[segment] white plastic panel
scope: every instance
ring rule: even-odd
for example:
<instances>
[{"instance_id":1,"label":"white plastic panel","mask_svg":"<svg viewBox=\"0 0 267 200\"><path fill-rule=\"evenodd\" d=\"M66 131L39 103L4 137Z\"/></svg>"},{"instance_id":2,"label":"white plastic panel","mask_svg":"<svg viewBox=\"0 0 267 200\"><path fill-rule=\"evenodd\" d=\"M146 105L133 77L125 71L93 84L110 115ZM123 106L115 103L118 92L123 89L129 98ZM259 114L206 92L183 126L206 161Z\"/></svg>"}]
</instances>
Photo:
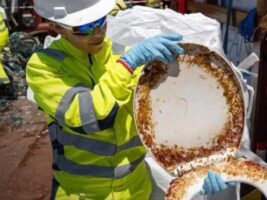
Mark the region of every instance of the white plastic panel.
<instances>
[{"instance_id":1,"label":"white plastic panel","mask_svg":"<svg viewBox=\"0 0 267 200\"><path fill-rule=\"evenodd\" d=\"M164 81L151 91L153 114L152 114L154 124L155 136L158 143L165 143L171 145L176 145L188 148L190 147L211 146L211 139L215 137L215 135L222 132L228 116L226 100L223 94L224 90L214 77L200 69L197 65L193 65L189 67L186 63L181 63L180 67L176 64L169 65L168 75L161 80Z\"/></svg>"}]
</instances>

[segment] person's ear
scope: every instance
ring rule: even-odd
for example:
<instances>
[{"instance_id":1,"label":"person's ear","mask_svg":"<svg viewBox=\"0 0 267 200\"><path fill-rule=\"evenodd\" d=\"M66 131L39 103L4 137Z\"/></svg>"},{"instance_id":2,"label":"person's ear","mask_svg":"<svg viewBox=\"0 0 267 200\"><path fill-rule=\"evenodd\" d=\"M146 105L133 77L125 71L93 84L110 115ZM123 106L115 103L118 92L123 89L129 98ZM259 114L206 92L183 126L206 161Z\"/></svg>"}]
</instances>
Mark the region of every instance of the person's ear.
<instances>
[{"instance_id":1,"label":"person's ear","mask_svg":"<svg viewBox=\"0 0 267 200\"><path fill-rule=\"evenodd\" d=\"M57 24L58 23L50 22L49 25L55 32L59 34L64 35L64 28Z\"/></svg>"}]
</instances>

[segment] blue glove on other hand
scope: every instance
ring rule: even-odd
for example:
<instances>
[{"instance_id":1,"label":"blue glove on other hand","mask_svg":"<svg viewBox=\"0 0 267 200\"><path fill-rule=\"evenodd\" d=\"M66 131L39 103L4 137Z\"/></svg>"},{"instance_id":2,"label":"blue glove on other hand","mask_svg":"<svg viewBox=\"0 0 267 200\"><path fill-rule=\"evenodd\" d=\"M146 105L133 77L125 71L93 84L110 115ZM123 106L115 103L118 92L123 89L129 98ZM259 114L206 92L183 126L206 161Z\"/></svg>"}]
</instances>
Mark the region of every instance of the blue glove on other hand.
<instances>
[{"instance_id":1,"label":"blue glove on other hand","mask_svg":"<svg viewBox=\"0 0 267 200\"><path fill-rule=\"evenodd\" d=\"M220 175L215 173L211 171L208 171L208 176L204 179L204 183L200 192L201 195L206 195L215 194L223 191L229 187L227 186L234 186L236 185L235 182L227 183L224 182Z\"/></svg>"},{"instance_id":2,"label":"blue glove on other hand","mask_svg":"<svg viewBox=\"0 0 267 200\"><path fill-rule=\"evenodd\" d=\"M176 43L181 40L182 40L182 36L177 34L164 34L162 35L156 36L148 39L134 46L121 57L122 60L127 63L132 70L135 70L138 66L146 64L154 60L158 60L163 62L166 64L170 62L174 61L177 55L183 53L183 49Z\"/></svg>"}]
</instances>

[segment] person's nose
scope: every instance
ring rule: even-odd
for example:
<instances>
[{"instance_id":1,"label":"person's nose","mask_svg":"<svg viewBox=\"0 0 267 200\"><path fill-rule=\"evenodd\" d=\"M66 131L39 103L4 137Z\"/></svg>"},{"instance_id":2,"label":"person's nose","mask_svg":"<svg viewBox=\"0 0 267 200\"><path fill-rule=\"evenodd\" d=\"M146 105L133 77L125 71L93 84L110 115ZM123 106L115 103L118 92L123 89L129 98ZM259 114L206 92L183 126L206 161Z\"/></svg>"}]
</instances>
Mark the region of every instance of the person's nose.
<instances>
[{"instance_id":1,"label":"person's nose","mask_svg":"<svg viewBox=\"0 0 267 200\"><path fill-rule=\"evenodd\" d=\"M101 28L100 26L96 26L94 29L93 34L94 36L98 36L103 34L103 27Z\"/></svg>"}]
</instances>

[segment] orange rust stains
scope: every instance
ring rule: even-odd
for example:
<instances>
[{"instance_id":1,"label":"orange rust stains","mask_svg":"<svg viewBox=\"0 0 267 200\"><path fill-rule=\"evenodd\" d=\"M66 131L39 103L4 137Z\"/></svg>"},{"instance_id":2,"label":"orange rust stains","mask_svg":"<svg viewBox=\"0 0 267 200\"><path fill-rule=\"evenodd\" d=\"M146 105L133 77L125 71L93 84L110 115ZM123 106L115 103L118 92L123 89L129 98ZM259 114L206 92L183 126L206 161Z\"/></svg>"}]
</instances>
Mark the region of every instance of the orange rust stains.
<instances>
[{"instance_id":1,"label":"orange rust stains","mask_svg":"<svg viewBox=\"0 0 267 200\"><path fill-rule=\"evenodd\" d=\"M224 150L229 147L234 147L238 148L242 135L244 127L244 105L241 87L234 73L227 62L218 54L210 51L205 47L199 45L189 44L183 44L183 48L185 49L185 54L177 57L177 62L186 62L188 67L199 67L205 72L214 77L224 90L224 95L226 99L228 110L228 120L224 125L224 129L217 137L213 139L211 147L183 148L175 145L170 147L161 144L157 144L154 133L154 126L152 118L152 111L150 91L166 73L166 66L160 62L154 62L150 64L151 71L141 76L137 90L138 107L136 115L137 121L137 127L144 143L150 149L154 156L165 168L170 170L175 168L178 165L182 163L191 161L198 158L202 158Z\"/></svg>"},{"instance_id":2,"label":"orange rust stains","mask_svg":"<svg viewBox=\"0 0 267 200\"><path fill-rule=\"evenodd\" d=\"M166 200L182 200L186 194L189 187L194 184L197 178L204 178L207 174L209 169L213 171L220 174L224 174L230 179L238 176L243 177L249 178L251 180L259 182L267 180L267 168L261 166L261 165L253 163L252 161L246 161L241 159L237 159L233 157L228 157L225 161L219 164L213 164L200 167L191 170L178 177L172 181L166 195Z\"/></svg>"}]
</instances>

